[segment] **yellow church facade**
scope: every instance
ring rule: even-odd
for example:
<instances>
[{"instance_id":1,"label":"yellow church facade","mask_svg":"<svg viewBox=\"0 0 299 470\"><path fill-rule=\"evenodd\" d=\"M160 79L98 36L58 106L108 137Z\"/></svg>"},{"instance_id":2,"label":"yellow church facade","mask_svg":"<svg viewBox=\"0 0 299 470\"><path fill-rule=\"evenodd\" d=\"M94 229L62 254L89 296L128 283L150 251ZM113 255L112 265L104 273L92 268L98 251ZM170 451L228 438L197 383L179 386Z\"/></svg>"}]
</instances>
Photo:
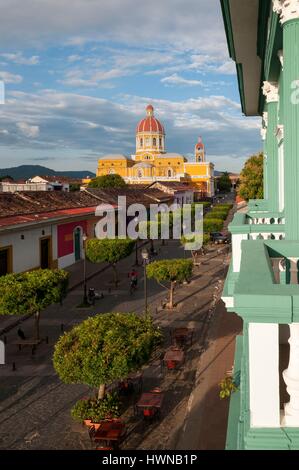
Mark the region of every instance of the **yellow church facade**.
<instances>
[{"instance_id":1,"label":"yellow church facade","mask_svg":"<svg viewBox=\"0 0 299 470\"><path fill-rule=\"evenodd\" d=\"M165 143L165 131L164 127L154 115L154 109L150 104L146 109L146 117L139 122L136 129L136 154L129 157L120 154L114 155L105 155L98 160L97 176L112 174L120 174L128 184L150 184L157 181L191 182L195 184L197 189L202 192L205 196L210 197L214 196L214 164L206 162L205 147L201 138L195 146L195 159L193 162L189 161L182 155L175 153L167 153Z\"/></svg>"}]
</instances>

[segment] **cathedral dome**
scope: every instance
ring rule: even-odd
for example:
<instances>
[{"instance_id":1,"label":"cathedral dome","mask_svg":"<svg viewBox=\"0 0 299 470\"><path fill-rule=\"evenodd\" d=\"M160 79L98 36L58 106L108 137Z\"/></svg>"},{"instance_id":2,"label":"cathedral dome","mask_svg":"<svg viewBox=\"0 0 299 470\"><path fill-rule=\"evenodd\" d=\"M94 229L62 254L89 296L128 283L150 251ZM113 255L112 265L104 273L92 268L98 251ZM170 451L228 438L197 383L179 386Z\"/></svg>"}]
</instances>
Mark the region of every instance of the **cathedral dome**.
<instances>
[{"instance_id":1,"label":"cathedral dome","mask_svg":"<svg viewBox=\"0 0 299 470\"><path fill-rule=\"evenodd\" d=\"M150 133L158 133L164 135L165 135L165 132L164 127L154 116L154 109L152 105L148 105L146 109L146 111L147 117L141 120L137 126L136 132L139 133L149 132Z\"/></svg>"}]
</instances>

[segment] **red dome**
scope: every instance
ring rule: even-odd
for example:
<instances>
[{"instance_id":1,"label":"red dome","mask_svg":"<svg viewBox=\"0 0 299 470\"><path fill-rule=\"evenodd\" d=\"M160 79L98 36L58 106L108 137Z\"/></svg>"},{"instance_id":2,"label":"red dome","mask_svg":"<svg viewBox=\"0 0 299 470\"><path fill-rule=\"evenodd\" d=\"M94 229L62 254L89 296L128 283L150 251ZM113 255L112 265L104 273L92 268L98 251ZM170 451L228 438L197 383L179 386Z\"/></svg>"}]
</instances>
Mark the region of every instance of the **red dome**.
<instances>
[{"instance_id":1,"label":"red dome","mask_svg":"<svg viewBox=\"0 0 299 470\"><path fill-rule=\"evenodd\" d=\"M198 143L197 145L196 143L196 148L199 149L203 149L204 148L204 144L202 143Z\"/></svg>"},{"instance_id":2,"label":"red dome","mask_svg":"<svg viewBox=\"0 0 299 470\"><path fill-rule=\"evenodd\" d=\"M164 126L154 117L154 109L152 105L148 105L146 109L147 115L147 117L141 120L137 126L136 131L137 133L150 132L165 134Z\"/></svg>"}]
</instances>

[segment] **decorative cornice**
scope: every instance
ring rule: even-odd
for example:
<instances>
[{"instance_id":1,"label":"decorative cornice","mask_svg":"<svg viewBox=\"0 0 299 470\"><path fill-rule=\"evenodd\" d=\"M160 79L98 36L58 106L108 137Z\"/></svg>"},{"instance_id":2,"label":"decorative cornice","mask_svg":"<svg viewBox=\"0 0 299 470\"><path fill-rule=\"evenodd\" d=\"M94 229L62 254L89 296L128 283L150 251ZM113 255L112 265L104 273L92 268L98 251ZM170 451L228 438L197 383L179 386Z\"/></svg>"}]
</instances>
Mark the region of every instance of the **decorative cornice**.
<instances>
[{"instance_id":1,"label":"decorative cornice","mask_svg":"<svg viewBox=\"0 0 299 470\"><path fill-rule=\"evenodd\" d=\"M278 102L279 98L278 84L276 82L272 82L264 81L264 83L262 89L264 96L266 97L267 103L276 102Z\"/></svg>"},{"instance_id":2,"label":"decorative cornice","mask_svg":"<svg viewBox=\"0 0 299 470\"><path fill-rule=\"evenodd\" d=\"M281 24L283 24L287 22L288 21L295 19L299 19L299 0L273 0L273 11L279 15Z\"/></svg>"}]
</instances>

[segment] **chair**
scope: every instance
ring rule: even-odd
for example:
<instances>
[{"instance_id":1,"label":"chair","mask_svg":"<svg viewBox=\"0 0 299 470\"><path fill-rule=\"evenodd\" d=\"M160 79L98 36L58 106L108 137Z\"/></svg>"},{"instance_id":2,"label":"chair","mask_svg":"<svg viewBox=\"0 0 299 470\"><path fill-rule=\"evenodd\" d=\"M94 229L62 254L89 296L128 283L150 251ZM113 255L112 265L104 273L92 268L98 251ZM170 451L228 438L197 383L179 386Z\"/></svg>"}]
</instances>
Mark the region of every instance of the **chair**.
<instances>
[{"instance_id":1,"label":"chair","mask_svg":"<svg viewBox=\"0 0 299 470\"><path fill-rule=\"evenodd\" d=\"M158 387L156 387L149 392L151 393L161 393L161 389Z\"/></svg>"},{"instance_id":2,"label":"chair","mask_svg":"<svg viewBox=\"0 0 299 470\"><path fill-rule=\"evenodd\" d=\"M176 364L175 361L169 360L166 363L168 371L169 370L174 370L176 368Z\"/></svg>"},{"instance_id":3,"label":"chair","mask_svg":"<svg viewBox=\"0 0 299 470\"><path fill-rule=\"evenodd\" d=\"M96 431L95 426L91 426L88 428L88 432L91 443L94 445L94 440L96 433Z\"/></svg>"}]
</instances>

